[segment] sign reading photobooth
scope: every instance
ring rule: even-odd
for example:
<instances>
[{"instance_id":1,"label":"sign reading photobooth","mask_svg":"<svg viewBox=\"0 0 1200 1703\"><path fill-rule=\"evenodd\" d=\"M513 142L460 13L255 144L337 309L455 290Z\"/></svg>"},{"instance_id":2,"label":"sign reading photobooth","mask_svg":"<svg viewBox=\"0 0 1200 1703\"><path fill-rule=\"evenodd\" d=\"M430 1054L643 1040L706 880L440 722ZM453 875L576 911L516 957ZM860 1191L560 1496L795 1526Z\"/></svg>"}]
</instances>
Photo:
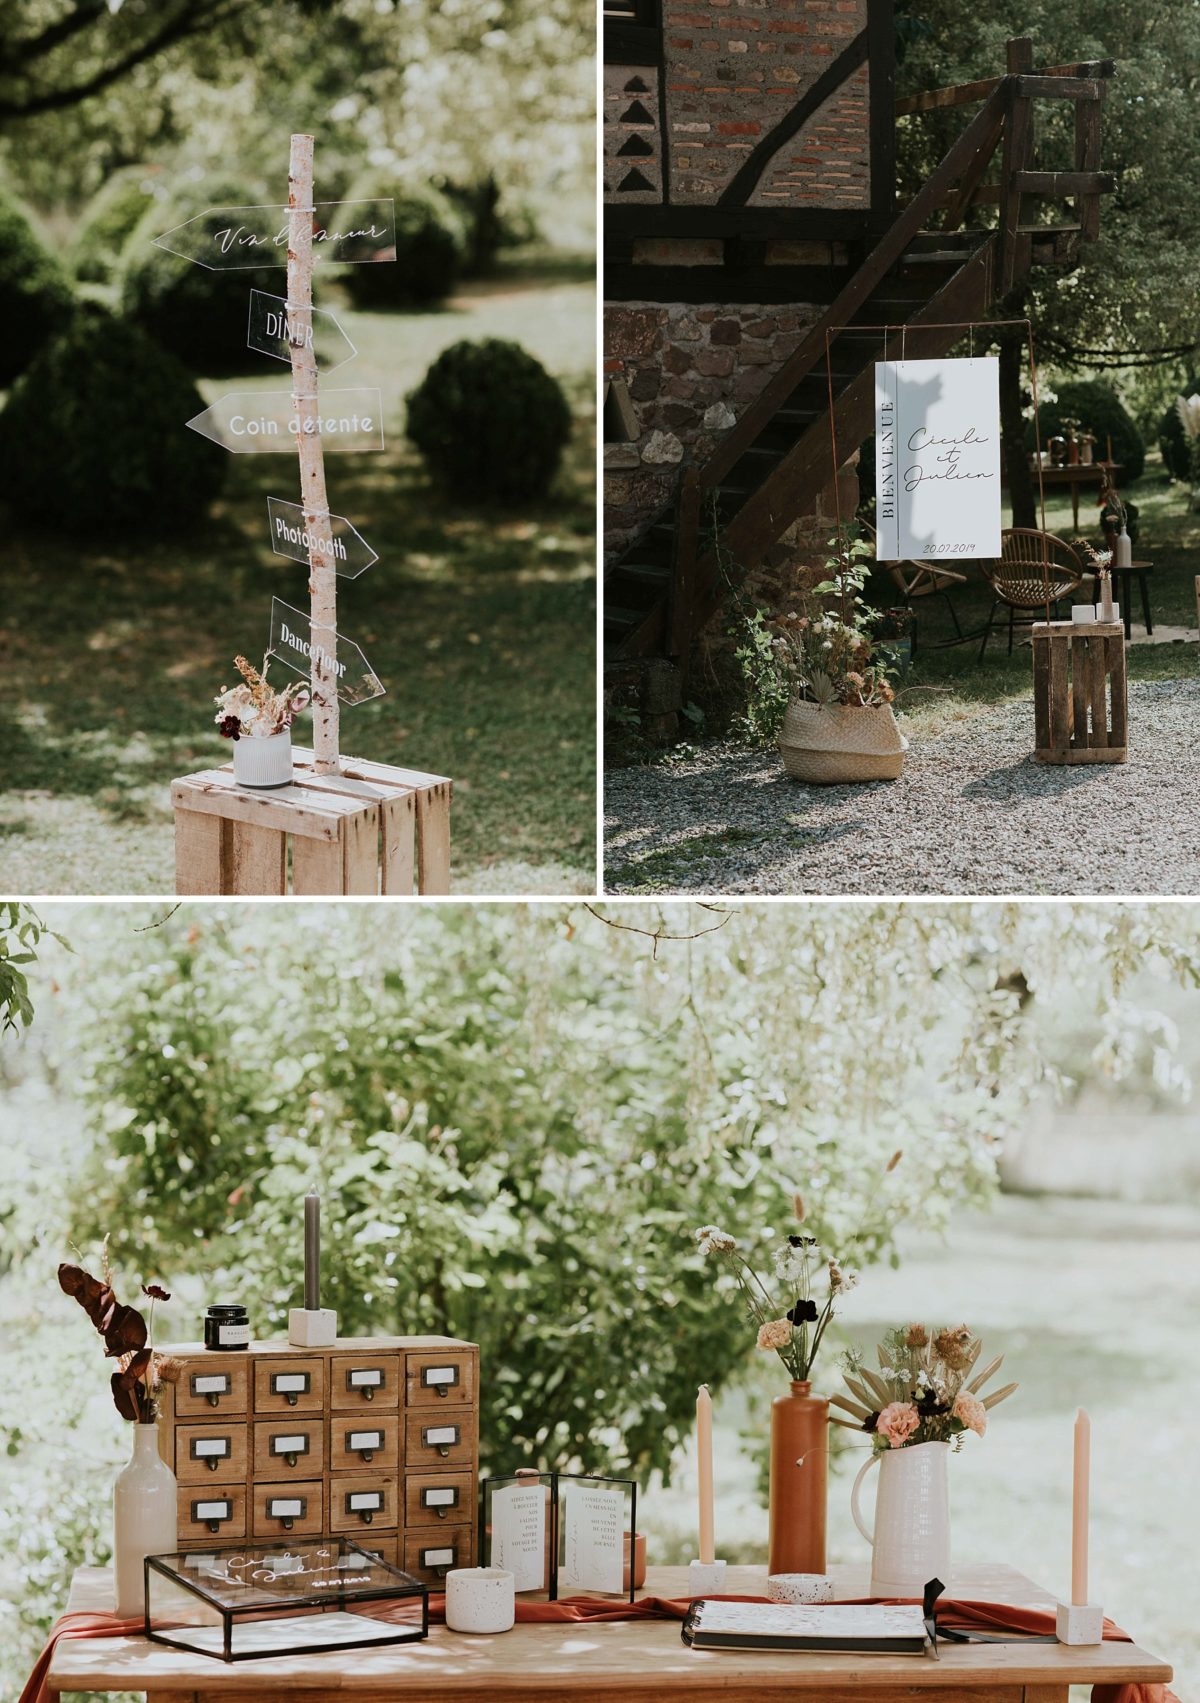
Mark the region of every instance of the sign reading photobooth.
<instances>
[{"instance_id":1,"label":"sign reading photobooth","mask_svg":"<svg viewBox=\"0 0 1200 1703\"><path fill-rule=\"evenodd\" d=\"M877 559L997 559L1001 550L1001 484L998 361L993 357L877 362L876 368Z\"/></svg>"}]
</instances>

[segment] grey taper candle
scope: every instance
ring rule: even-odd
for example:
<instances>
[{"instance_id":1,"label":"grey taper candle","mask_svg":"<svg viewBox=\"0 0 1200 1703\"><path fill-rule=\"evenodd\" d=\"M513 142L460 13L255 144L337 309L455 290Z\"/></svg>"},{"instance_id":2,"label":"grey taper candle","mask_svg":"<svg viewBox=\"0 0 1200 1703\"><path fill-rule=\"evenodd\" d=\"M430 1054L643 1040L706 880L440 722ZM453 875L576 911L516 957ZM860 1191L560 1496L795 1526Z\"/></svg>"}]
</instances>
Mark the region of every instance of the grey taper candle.
<instances>
[{"instance_id":1,"label":"grey taper candle","mask_svg":"<svg viewBox=\"0 0 1200 1703\"><path fill-rule=\"evenodd\" d=\"M304 1305L306 1310L315 1311L320 1307L320 1281L319 1277L320 1255L320 1196L314 1191L305 1196L305 1246Z\"/></svg>"}]
</instances>

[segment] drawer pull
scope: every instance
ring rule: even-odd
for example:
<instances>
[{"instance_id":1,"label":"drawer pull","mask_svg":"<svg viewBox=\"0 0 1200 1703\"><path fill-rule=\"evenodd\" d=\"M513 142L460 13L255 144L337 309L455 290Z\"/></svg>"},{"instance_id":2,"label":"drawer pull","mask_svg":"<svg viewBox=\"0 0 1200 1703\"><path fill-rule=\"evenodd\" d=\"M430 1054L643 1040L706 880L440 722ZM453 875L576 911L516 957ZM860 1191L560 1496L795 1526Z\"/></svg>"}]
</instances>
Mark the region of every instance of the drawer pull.
<instances>
[{"instance_id":1,"label":"drawer pull","mask_svg":"<svg viewBox=\"0 0 1200 1703\"><path fill-rule=\"evenodd\" d=\"M421 1436L425 1447L435 1447L442 1458L448 1458L452 1447L457 1445L461 1439L461 1433L458 1426L425 1427Z\"/></svg>"},{"instance_id":2,"label":"drawer pull","mask_svg":"<svg viewBox=\"0 0 1200 1703\"><path fill-rule=\"evenodd\" d=\"M299 1456L309 1453L309 1435L305 1434L277 1434L271 1438L271 1453L275 1456L282 1456L289 1467L295 1467Z\"/></svg>"},{"instance_id":3,"label":"drawer pull","mask_svg":"<svg viewBox=\"0 0 1200 1703\"><path fill-rule=\"evenodd\" d=\"M383 1368L360 1368L348 1370L346 1381L348 1390L361 1394L365 1400L372 1401L377 1389L383 1389L385 1382Z\"/></svg>"},{"instance_id":4,"label":"drawer pull","mask_svg":"<svg viewBox=\"0 0 1200 1703\"><path fill-rule=\"evenodd\" d=\"M293 1529L295 1519L304 1517L306 1510L306 1498L292 1498L286 1499L272 1498L268 1500L267 1513L269 1518L280 1520L284 1530L289 1531Z\"/></svg>"},{"instance_id":5,"label":"drawer pull","mask_svg":"<svg viewBox=\"0 0 1200 1703\"><path fill-rule=\"evenodd\" d=\"M283 1395L290 1406L297 1406L299 1395L309 1393L311 1386L310 1373L272 1373L270 1381L271 1394L276 1395Z\"/></svg>"},{"instance_id":6,"label":"drawer pull","mask_svg":"<svg viewBox=\"0 0 1200 1703\"><path fill-rule=\"evenodd\" d=\"M230 1393L230 1382L228 1373L220 1374L193 1374L190 1378L190 1389L193 1397L204 1396L211 1407L218 1408L221 1395Z\"/></svg>"},{"instance_id":7,"label":"drawer pull","mask_svg":"<svg viewBox=\"0 0 1200 1703\"><path fill-rule=\"evenodd\" d=\"M420 1555L420 1566L424 1569L435 1571L441 1576L456 1565L457 1557L456 1546L442 1548L421 1550Z\"/></svg>"},{"instance_id":8,"label":"drawer pull","mask_svg":"<svg viewBox=\"0 0 1200 1703\"><path fill-rule=\"evenodd\" d=\"M383 1435L381 1431L346 1432L346 1444L347 1452L358 1453L364 1462L371 1463L375 1452L383 1447Z\"/></svg>"},{"instance_id":9,"label":"drawer pull","mask_svg":"<svg viewBox=\"0 0 1200 1703\"><path fill-rule=\"evenodd\" d=\"M425 1488L421 1494L421 1506L426 1509L432 1509L439 1519L445 1519L451 1511L458 1506L459 1496L458 1487L446 1487L442 1488Z\"/></svg>"},{"instance_id":10,"label":"drawer pull","mask_svg":"<svg viewBox=\"0 0 1200 1703\"><path fill-rule=\"evenodd\" d=\"M450 1388L458 1385L460 1381L460 1368L456 1366L436 1366L422 1368L420 1378L421 1386L426 1389L433 1388L440 1398L446 1398Z\"/></svg>"},{"instance_id":11,"label":"drawer pull","mask_svg":"<svg viewBox=\"0 0 1200 1703\"><path fill-rule=\"evenodd\" d=\"M204 1521L210 1533L217 1533L222 1522L231 1518L231 1503L227 1498L217 1501L194 1500L191 1505L191 1517L194 1522Z\"/></svg>"},{"instance_id":12,"label":"drawer pull","mask_svg":"<svg viewBox=\"0 0 1200 1703\"><path fill-rule=\"evenodd\" d=\"M374 1512L383 1510L383 1492L349 1492L346 1497L346 1513L358 1513L363 1523L369 1524L373 1522Z\"/></svg>"},{"instance_id":13,"label":"drawer pull","mask_svg":"<svg viewBox=\"0 0 1200 1703\"><path fill-rule=\"evenodd\" d=\"M230 1438L194 1438L190 1442L190 1459L203 1461L210 1471L216 1472L224 1460L230 1456Z\"/></svg>"}]
</instances>

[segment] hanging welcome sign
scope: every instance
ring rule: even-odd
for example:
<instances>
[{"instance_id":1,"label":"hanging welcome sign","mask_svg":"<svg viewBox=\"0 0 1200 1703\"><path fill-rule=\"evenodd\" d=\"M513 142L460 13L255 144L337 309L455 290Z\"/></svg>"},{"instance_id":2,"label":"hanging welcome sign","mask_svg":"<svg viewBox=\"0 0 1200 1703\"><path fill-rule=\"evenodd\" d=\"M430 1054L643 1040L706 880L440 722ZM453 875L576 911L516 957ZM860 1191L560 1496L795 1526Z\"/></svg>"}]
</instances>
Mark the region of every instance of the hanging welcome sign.
<instances>
[{"instance_id":1,"label":"hanging welcome sign","mask_svg":"<svg viewBox=\"0 0 1200 1703\"><path fill-rule=\"evenodd\" d=\"M961 560L999 558L1001 551L1001 479L998 362L995 357L876 362L877 559L884 560L952 558Z\"/></svg>"}]
</instances>

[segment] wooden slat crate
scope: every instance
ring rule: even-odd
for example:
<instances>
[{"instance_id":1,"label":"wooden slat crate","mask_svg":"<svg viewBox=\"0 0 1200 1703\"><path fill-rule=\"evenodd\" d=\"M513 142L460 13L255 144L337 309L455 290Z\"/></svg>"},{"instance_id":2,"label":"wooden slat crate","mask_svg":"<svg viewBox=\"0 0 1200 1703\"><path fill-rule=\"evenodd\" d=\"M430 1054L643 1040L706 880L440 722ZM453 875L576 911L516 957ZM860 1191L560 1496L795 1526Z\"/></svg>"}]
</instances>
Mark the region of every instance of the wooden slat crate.
<instances>
[{"instance_id":1,"label":"wooden slat crate","mask_svg":"<svg viewBox=\"0 0 1200 1703\"><path fill-rule=\"evenodd\" d=\"M378 895L447 894L449 890L451 780L447 778L344 757L341 775L317 775L310 751L293 751L294 781L286 787L264 791L237 785L230 765L198 772L173 781L177 895Z\"/></svg>"},{"instance_id":2,"label":"wooden slat crate","mask_svg":"<svg viewBox=\"0 0 1200 1703\"><path fill-rule=\"evenodd\" d=\"M436 1586L451 1567L473 1565L477 1526L478 1440L478 1348L459 1339L431 1336L339 1339L328 1349L295 1348L284 1342L256 1342L244 1351L210 1352L195 1342L165 1349L183 1364L179 1382L166 1386L158 1430L160 1453L175 1473L178 1487L178 1545L181 1551L232 1543L346 1535Z\"/></svg>"},{"instance_id":3,"label":"wooden slat crate","mask_svg":"<svg viewBox=\"0 0 1200 1703\"><path fill-rule=\"evenodd\" d=\"M1127 759L1127 727L1128 715L1124 630L1120 622L1071 623L1067 622L1036 623L1032 629L1036 757L1041 762L1059 764L1123 762Z\"/></svg>"}]
</instances>

